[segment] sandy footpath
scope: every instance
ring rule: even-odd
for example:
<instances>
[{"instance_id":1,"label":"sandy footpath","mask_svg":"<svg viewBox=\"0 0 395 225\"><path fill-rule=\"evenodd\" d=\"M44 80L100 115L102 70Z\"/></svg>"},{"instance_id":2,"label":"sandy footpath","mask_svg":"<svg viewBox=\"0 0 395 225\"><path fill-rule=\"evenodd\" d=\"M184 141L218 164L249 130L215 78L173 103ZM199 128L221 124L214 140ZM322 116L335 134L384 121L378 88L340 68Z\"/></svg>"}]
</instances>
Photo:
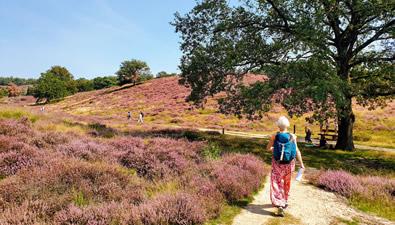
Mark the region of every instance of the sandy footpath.
<instances>
[{"instance_id":1,"label":"sandy footpath","mask_svg":"<svg viewBox=\"0 0 395 225\"><path fill-rule=\"evenodd\" d=\"M381 224L395 224L387 220L363 213L348 206L346 200L339 197L334 194L315 187L309 184L305 181L301 182L292 181L289 203L289 206L286 210L286 218L280 218L273 216L277 209L272 207L269 194L270 192L269 178L267 178L263 189L254 197L254 201L246 207L242 211L233 221L233 225L252 225L275 224L296 224L319 225L339 224L340 222L339 218L351 221L355 219L361 222L358 224L372 224L376 225Z\"/></svg>"}]
</instances>

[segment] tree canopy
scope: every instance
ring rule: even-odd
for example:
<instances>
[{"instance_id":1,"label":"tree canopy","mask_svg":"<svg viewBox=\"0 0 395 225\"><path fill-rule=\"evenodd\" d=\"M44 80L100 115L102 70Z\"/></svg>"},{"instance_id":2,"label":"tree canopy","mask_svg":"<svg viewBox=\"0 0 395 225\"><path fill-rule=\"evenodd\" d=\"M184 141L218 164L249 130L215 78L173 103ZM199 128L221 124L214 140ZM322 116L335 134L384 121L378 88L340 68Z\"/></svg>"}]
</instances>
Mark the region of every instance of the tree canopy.
<instances>
[{"instance_id":1,"label":"tree canopy","mask_svg":"<svg viewBox=\"0 0 395 225\"><path fill-rule=\"evenodd\" d=\"M140 76L146 77L151 74L150 73L150 69L147 64L146 62L140 60L132 59L133 60L129 60L122 62L120 68L116 73L118 77L119 82L121 85L129 83L137 84L135 83L139 81Z\"/></svg>"},{"instance_id":2,"label":"tree canopy","mask_svg":"<svg viewBox=\"0 0 395 225\"><path fill-rule=\"evenodd\" d=\"M69 95L70 95L70 93L67 88L65 81L62 80L57 76L52 73L48 72L42 74L41 75L34 87L33 95L37 98L37 102L38 102L42 99L46 99L47 102L57 99L61 99Z\"/></svg>"},{"instance_id":3,"label":"tree canopy","mask_svg":"<svg viewBox=\"0 0 395 225\"><path fill-rule=\"evenodd\" d=\"M246 115L250 118L258 118L268 111L274 102L280 103L288 110L289 114L299 116L309 112L314 113L311 119L321 121L329 117L333 117L338 120L339 127L336 148L354 150L352 131L355 118L352 108L352 101L369 108L385 105L386 99L395 97L395 70L393 65L395 44L394 38L395 32L395 3L389 0L308 0L242 0L231 6L227 0L202 0L187 15L176 14L173 24L182 37L181 49L183 53L181 61L181 83L192 88L189 99L201 105L207 97L226 90L227 96L220 101L222 112ZM260 82L247 86L241 82L245 73L252 71L264 72L269 78L268 82Z\"/></svg>"},{"instance_id":4,"label":"tree canopy","mask_svg":"<svg viewBox=\"0 0 395 225\"><path fill-rule=\"evenodd\" d=\"M89 80L84 78L80 78L76 80L75 79L75 84L78 91L79 92L83 92L90 91L94 90L94 84L92 80Z\"/></svg>"},{"instance_id":5,"label":"tree canopy","mask_svg":"<svg viewBox=\"0 0 395 225\"><path fill-rule=\"evenodd\" d=\"M0 85L8 85L9 83L13 83L17 85L31 85L35 83L36 81L36 79L30 78L26 79L24 78L14 77L10 76L12 77L0 77Z\"/></svg>"},{"instance_id":6,"label":"tree canopy","mask_svg":"<svg viewBox=\"0 0 395 225\"><path fill-rule=\"evenodd\" d=\"M93 83L94 89L98 90L101 89L109 87L118 85L118 82L117 77L113 76L107 76L103 77L97 77L93 79Z\"/></svg>"},{"instance_id":7,"label":"tree canopy","mask_svg":"<svg viewBox=\"0 0 395 225\"><path fill-rule=\"evenodd\" d=\"M177 76L177 74L175 73L168 73L165 71L161 71L157 73L156 78L160 78L173 76Z\"/></svg>"},{"instance_id":8,"label":"tree canopy","mask_svg":"<svg viewBox=\"0 0 395 225\"><path fill-rule=\"evenodd\" d=\"M68 94L69 95L77 93L78 89L77 87L77 83L74 81L74 77L65 67L59 66L53 66L46 72L52 74L56 77L63 81L66 86L66 87Z\"/></svg>"}]
</instances>

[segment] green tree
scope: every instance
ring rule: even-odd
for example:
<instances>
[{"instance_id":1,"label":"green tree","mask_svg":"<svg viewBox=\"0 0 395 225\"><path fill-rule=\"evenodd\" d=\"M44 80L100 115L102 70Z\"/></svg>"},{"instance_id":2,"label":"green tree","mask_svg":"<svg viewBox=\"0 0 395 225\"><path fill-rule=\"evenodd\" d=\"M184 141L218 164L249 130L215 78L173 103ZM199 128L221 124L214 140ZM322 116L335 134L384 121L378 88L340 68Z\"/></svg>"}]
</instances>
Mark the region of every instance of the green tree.
<instances>
[{"instance_id":1,"label":"green tree","mask_svg":"<svg viewBox=\"0 0 395 225\"><path fill-rule=\"evenodd\" d=\"M46 103L52 100L61 99L69 95L69 92L66 85L66 82L57 76L52 73L48 72L41 74L40 78L38 79L36 84L34 86L34 94L33 96L37 98L37 102L39 102L43 99L46 99Z\"/></svg>"},{"instance_id":2,"label":"green tree","mask_svg":"<svg viewBox=\"0 0 395 225\"><path fill-rule=\"evenodd\" d=\"M77 92L83 92L90 91L94 90L94 84L92 80L84 79L86 78L80 78L76 80L75 81L77 90L79 91Z\"/></svg>"},{"instance_id":3,"label":"green tree","mask_svg":"<svg viewBox=\"0 0 395 225\"><path fill-rule=\"evenodd\" d=\"M118 84L118 82L117 77L113 76L107 76L105 77L97 77L93 79L93 85L95 90L97 90L110 87L113 86L117 86Z\"/></svg>"},{"instance_id":4,"label":"green tree","mask_svg":"<svg viewBox=\"0 0 395 225\"><path fill-rule=\"evenodd\" d=\"M51 67L47 72L47 73L51 73L55 76L57 77L65 83L67 90L69 93L68 95L74 94L78 91L77 84L74 80L74 78L72 74L64 67L60 66L55 66Z\"/></svg>"},{"instance_id":5,"label":"green tree","mask_svg":"<svg viewBox=\"0 0 395 225\"><path fill-rule=\"evenodd\" d=\"M35 87L33 86L28 86L26 94L28 96L34 96L35 94Z\"/></svg>"},{"instance_id":6,"label":"green tree","mask_svg":"<svg viewBox=\"0 0 395 225\"><path fill-rule=\"evenodd\" d=\"M142 76L148 77L146 76L150 73L150 69L146 63L146 62L134 59L130 60L128 60L121 63L120 69L118 70L116 74L117 74L120 85L131 83L134 85L139 81L139 77Z\"/></svg>"},{"instance_id":7,"label":"green tree","mask_svg":"<svg viewBox=\"0 0 395 225\"><path fill-rule=\"evenodd\" d=\"M30 85L34 84L36 80L31 78L26 79L24 78L12 77L12 76L10 77L0 77L0 85L8 85L9 83L13 83L19 86L22 85Z\"/></svg>"},{"instance_id":8,"label":"green tree","mask_svg":"<svg viewBox=\"0 0 395 225\"><path fill-rule=\"evenodd\" d=\"M8 92L6 88L4 88L0 87L0 98L8 96Z\"/></svg>"},{"instance_id":9,"label":"green tree","mask_svg":"<svg viewBox=\"0 0 395 225\"><path fill-rule=\"evenodd\" d=\"M138 78L138 82L144 82L150 80L154 78L152 74L150 73L145 73L141 74Z\"/></svg>"},{"instance_id":10,"label":"green tree","mask_svg":"<svg viewBox=\"0 0 395 225\"><path fill-rule=\"evenodd\" d=\"M161 71L157 73L156 78L160 78L173 76L177 76L177 74L175 73L168 73L165 71Z\"/></svg>"},{"instance_id":11,"label":"green tree","mask_svg":"<svg viewBox=\"0 0 395 225\"><path fill-rule=\"evenodd\" d=\"M197 103L202 103L206 97L226 90L227 96L220 101L221 109L224 113L245 114L251 118L258 117L269 110L274 100L281 102L291 116L314 112L312 119L322 120L328 117L337 118L339 126L336 148L350 150L354 149L353 138L353 126L355 119L352 106L353 99L358 104L371 108L385 105L386 99L395 97L394 44L395 4L391 0L269 0L244 0L232 5L226 0L203 0L196 5L192 11L185 15L176 14L173 24L182 37L181 47L183 54L181 61L181 83L191 87L192 91L189 98ZM263 71L269 76L269 81L264 83L260 82L247 86L240 82L247 71Z\"/></svg>"}]
</instances>

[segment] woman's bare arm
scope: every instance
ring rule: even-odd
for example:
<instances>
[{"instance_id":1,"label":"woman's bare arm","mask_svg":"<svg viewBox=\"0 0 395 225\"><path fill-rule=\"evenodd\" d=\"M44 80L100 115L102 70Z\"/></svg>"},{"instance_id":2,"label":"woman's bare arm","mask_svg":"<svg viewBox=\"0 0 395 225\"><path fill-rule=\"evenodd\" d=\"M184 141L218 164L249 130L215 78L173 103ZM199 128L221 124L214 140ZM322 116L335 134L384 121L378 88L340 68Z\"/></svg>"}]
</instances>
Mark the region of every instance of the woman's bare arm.
<instances>
[{"instance_id":1,"label":"woman's bare arm","mask_svg":"<svg viewBox=\"0 0 395 225\"><path fill-rule=\"evenodd\" d=\"M296 135L293 135L294 141L295 141L296 149L296 157L299 162L301 166L301 168L305 168L304 165L301 153L298 147L297 143L297 139Z\"/></svg>"},{"instance_id":2,"label":"woman's bare arm","mask_svg":"<svg viewBox=\"0 0 395 225\"><path fill-rule=\"evenodd\" d=\"M295 143L296 147L296 158L300 164L300 168L301 166L304 170L303 158L302 157L302 152L301 154L298 146L297 138L295 134L292 134L292 137Z\"/></svg>"},{"instance_id":3,"label":"woman's bare arm","mask_svg":"<svg viewBox=\"0 0 395 225\"><path fill-rule=\"evenodd\" d=\"M305 168L303 162L302 156L301 153L297 147L297 153L296 157L299 162L301 166L301 168Z\"/></svg>"}]
</instances>

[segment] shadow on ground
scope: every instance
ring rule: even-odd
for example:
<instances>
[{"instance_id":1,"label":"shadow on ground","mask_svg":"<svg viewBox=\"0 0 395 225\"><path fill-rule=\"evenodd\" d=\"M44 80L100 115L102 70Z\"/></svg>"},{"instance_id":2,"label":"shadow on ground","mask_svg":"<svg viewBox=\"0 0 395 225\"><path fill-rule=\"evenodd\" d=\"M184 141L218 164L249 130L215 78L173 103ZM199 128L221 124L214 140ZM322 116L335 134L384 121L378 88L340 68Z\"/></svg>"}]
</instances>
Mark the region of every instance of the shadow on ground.
<instances>
[{"instance_id":1,"label":"shadow on ground","mask_svg":"<svg viewBox=\"0 0 395 225\"><path fill-rule=\"evenodd\" d=\"M251 204L244 208L248 211L255 214L271 216L275 216L276 215L272 212L264 209L272 208L274 207L270 204L261 205Z\"/></svg>"}]
</instances>

